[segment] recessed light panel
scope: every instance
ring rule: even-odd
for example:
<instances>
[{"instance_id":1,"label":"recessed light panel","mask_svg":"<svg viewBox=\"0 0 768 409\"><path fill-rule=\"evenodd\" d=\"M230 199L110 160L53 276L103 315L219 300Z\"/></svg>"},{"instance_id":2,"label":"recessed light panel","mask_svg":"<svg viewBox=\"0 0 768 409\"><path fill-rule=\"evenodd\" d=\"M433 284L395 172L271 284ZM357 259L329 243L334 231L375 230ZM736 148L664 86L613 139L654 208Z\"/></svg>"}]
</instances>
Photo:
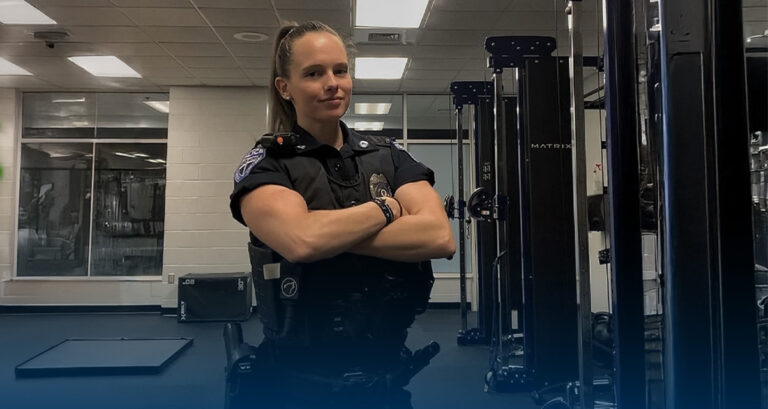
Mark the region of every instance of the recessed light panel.
<instances>
[{"instance_id":1,"label":"recessed light panel","mask_svg":"<svg viewBox=\"0 0 768 409\"><path fill-rule=\"evenodd\" d=\"M33 75L33 74L1 57L0 58L0 75Z\"/></svg>"},{"instance_id":2,"label":"recessed light panel","mask_svg":"<svg viewBox=\"0 0 768 409\"><path fill-rule=\"evenodd\" d=\"M57 24L56 22L34 7L25 1L19 0L0 0L0 23L7 24L17 24L40 25Z\"/></svg>"},{"instance_id":3,"label":"recessed light panel","mask_svg":"<svg viewBox=\"0 0 768 409\"><path fill-rule=\"evenodd\" d=\"M355 59L355 78L360 79L401 79L408 59L399 57L393 58L372 58L363 57Z\"/></svg>"},{"instance_id":4,"label":"recessed light panel","mask_svg":"<svg viewBox=\"0 0 768 409\"><path fill-rule=\"evenodd\" d=\"M79 56L77 57L68 57L68 59L95 76L104 77L120 77L141 78L141 75L115 56Z\"/></svg>"},{"instance_id":5,"label":"recessed light panel","mask_svg":"<svg viewBox=\"0 0 768 409\"><path fill-rule=\"evenodd\" d=\"M384 122L357 122L353 125L353 129L361 131L379 131L383 130Z\"/></svg>"},{"instance_id":6,"label":"recessed light panel","mask_svg":"<svg viewBox=\"0 0 768 409\"><path fill-rule=\"evenodd\" d=\"M354 110L355 114L362 115L384 115L388 114L391 108L392 103L354 103Z\"/></svg>"},{"instance_id":7,"label":"recessed light panel","mask_svg":"<svg viewBox=\"0 0 768 409\"><path fill-rule=\"evenodd\" d=\"M421 23L429 0L357 0L356 5L355 25L359 27L385 27L408 28L418 28Z\"/></svg>"}]
</instances>

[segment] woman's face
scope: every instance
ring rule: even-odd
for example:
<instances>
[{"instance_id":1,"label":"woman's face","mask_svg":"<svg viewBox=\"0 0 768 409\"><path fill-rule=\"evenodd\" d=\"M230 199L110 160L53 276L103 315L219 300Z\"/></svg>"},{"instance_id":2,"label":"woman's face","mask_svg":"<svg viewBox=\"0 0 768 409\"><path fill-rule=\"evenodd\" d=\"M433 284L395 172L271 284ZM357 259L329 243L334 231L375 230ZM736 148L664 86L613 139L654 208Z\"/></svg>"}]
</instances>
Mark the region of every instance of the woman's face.
<instances>
[{"instance_id":1,"label":"woman's face","mask_svg":"<svg viewBox=\"0 0 768 409\"><path fill-rule=\"evenodd\" d=\"M323 32L310 32L293 42L292 59L289 69L289 78L276 78L275 83L282 96L292 99L296 111L299 124L311 122L327 122L338 121L344 114L349 106L352 87L352 81L350 76L346 51L339 38L331 33Z\"/></svg>"}]
</instances>

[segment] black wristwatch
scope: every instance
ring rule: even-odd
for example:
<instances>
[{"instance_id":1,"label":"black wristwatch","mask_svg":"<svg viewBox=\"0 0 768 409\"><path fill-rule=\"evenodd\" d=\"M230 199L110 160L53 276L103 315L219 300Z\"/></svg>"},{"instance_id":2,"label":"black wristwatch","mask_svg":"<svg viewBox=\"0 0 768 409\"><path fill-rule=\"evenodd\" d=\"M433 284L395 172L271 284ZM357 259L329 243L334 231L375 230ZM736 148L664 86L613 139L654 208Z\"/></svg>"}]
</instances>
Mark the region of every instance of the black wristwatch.
<instances>
[{"instance_id":1,"label":"black wristwatch","mask_svg":"<svg viewBox=\"0 0 768 409\"><path fill-rule=\"evenodd\" d=\"M395 217L393 210L391 208L387 203L384 198L378 197L373 199L373 202L379 206L383 213L386 219L386 223L385 226L388 225L394 221Z\"/></svg>"}]
</instances>

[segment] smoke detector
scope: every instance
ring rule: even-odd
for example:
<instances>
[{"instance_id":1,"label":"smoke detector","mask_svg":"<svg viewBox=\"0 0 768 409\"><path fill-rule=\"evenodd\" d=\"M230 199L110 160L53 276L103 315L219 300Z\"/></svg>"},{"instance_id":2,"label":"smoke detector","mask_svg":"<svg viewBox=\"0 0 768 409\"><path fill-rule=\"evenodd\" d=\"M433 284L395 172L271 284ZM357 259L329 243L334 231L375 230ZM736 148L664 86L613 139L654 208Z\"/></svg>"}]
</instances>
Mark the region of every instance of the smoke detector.
<instances>
[{"instance_id":1,"label":"smoke detector","mask_svg":"<svg viewBox=\"0 0 768 409\"><path fill-rule=\"evenodd\" d=\"M56 43L63 41L69 38L69 33L65 31L37 31L33 33L35 39L44 41L46 46L50 48L54 48Z\"/></svg>"}]
</instances>

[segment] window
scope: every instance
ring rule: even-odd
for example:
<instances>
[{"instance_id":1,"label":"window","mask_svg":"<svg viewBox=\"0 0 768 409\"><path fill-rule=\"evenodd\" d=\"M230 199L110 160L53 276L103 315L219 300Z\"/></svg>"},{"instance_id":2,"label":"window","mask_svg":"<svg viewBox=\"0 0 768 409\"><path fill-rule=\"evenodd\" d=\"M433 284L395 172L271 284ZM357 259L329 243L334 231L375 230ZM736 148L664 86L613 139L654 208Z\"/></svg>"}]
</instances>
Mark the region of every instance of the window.
<instances>
[{"instance_id":1,"label":"window","mask_svg":"<svg viewBox=\"0 0 768 409\"><path fill-rule=\"evenodd\" d=\"M168 93L125 94L79 93L24 93L23 98L16 276L159 276L162 271L162 259L165 204L165 168L168 115L167 110ZM150 101L160 103L160 109L151 107Z\"/></svg>"}]
</instances>

